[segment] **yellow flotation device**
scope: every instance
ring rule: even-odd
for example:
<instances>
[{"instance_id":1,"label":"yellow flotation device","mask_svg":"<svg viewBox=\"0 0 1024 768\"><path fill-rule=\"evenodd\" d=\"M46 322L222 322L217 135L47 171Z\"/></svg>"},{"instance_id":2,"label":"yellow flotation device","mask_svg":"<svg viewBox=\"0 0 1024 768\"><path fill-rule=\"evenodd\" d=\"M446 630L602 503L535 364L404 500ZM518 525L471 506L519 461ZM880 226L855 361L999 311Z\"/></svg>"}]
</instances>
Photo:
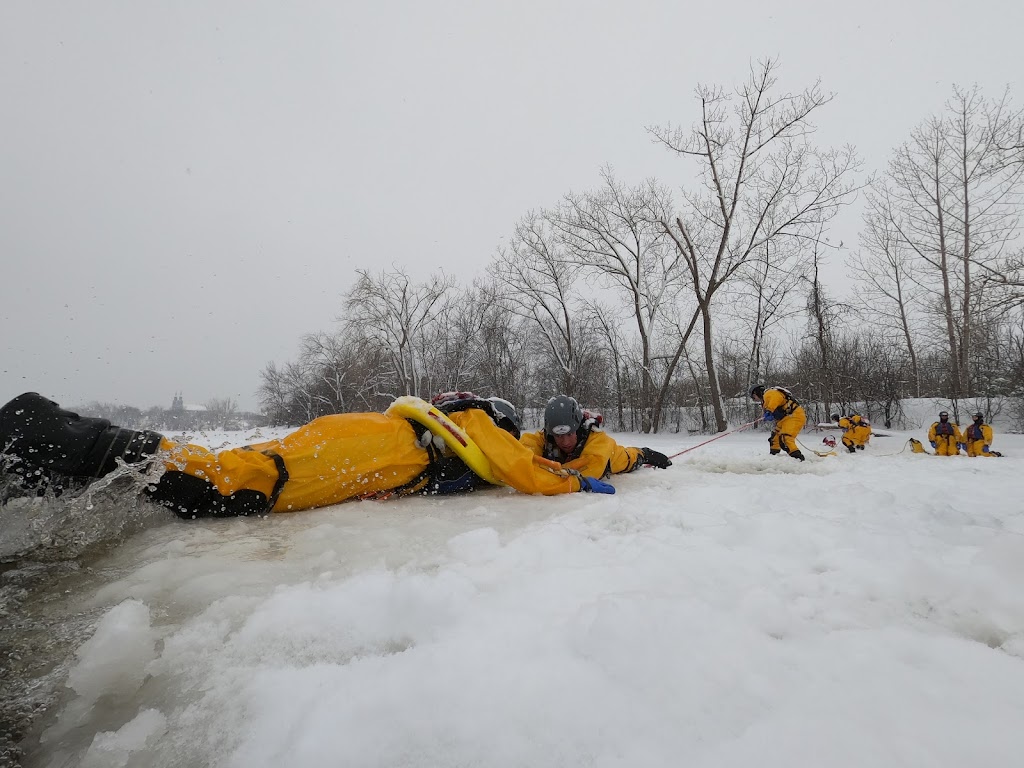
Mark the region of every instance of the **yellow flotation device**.
<instances>
[{"instance_id":1,"label":"yellow flotation device","mask_svg":"<svg viewBox=\"0 0 1024 768\"><path fill-rule=\"evenodd\" d=\"M504 484L495 478L492 472L490 462L481 450L465 431L434 406L420 398L411 396L403 396L396 399L384 413L398 416L415 421L443 440L447 447L454 453L477 475L488 483L499 486Z\"/></svg>"}]
</instances>

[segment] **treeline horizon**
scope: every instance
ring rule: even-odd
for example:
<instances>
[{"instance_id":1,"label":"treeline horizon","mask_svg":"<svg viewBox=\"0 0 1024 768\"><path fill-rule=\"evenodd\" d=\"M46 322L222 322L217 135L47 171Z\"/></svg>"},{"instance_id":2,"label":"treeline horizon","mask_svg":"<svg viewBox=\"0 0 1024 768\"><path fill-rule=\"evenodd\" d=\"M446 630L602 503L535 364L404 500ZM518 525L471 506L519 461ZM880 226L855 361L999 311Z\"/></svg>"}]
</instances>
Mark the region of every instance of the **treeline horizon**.
<instances>
[{"instance_id":1,"label":"treeline horizon","mask_svg":"<svg viewBox=\"0 0 1024 768\"><path fill-rule=\"evenodd\" d=\"M465 286L441 272L417 283L403 270L357 270L355 283L342 299L337 329L305 335L296 360L269 364L260 372L259 401L270 424L300 424L327 413L384 409L395 396L463 389L507 398L521 408L540 408L552 394L564 393L602 411L610 428L641 432L679 430L717 432L755 412L745 395L754 383L786 386L812 407L811 419L854 409L897 427L905 398L934 397L975 410L993 398L1008 398L1024 422L1024 253L1019 244L1024 183L1024 112L1011 104L1010 93L988 96L977 87L960 88L895 145L887 166L867 174L853 146L819 147L814 141L814 119L833 97L817 84L793 93L778 88L775 61L759 62L734 90L701 84L694 90L701 116L692 127L651 126L650 136L690 169L690 181L676 190L653 178L628 186L605 168L600 186L524 215L491 260L485 276ZM853 248L832 244L829 227L837 213L861 195L865 203L858 243ZM828 258L843 257L853 298L838 302L819 277Z\"/></svg>"}]
</instances>

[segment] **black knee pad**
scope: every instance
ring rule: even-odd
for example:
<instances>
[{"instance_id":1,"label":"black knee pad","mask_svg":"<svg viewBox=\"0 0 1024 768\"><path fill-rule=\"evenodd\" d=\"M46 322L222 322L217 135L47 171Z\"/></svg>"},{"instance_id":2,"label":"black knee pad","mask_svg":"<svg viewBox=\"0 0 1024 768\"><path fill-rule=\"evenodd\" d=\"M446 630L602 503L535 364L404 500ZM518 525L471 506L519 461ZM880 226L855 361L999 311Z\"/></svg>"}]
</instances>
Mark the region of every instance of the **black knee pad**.
<instances>
[{"instance_id":1,"label":"black knee pad","mask_svg":"<svg viewBox=\"0 0 1024 768\"><path fill-rule=\"evenodd\" d=\"M266 494L251 490L240 490L229 496L222 496L215 486L200 478L178 471L166 471L154 485L146 491L147 496L154 501L173 510L180 518L189 519L205 517L260 516L269 514L271 505Z\"/></svg>"}]
</instances>

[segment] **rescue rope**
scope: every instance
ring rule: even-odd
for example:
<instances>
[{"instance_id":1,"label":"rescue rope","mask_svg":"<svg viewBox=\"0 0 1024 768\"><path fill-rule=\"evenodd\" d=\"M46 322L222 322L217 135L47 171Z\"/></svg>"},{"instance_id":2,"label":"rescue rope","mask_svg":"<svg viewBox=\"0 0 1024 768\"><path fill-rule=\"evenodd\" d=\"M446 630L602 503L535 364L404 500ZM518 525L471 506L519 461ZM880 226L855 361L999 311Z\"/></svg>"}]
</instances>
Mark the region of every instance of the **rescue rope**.
<instances>
[{"instance_id":1,"label":"rescue rope","mask_svg":"<svg viewBox=\"0 0 1024 768\"><path fill-rule=\"evenodd\" d=\"M749 428L759 423L763 417L758 417L757 419L734 429L717 435L696 445L683 450L668 457L669 459L673 459L684 454L708 444L714 441Z\"/></svg>"},{"instance_id":2,"label":"rescue rope","mask_svg":"<svg viewBox=\"0 0 1024 768\"><path fill-rule=\"evenodd\" d=\"M906 451L911 444L912 438L908 438L905 442L901 450L896 452L887 453L881 454L871 454L879 457L889 457L898 455ZM926 455L931 453L925 449Z\"/></svg>"},{"instance_id":3,"label":"rescue rope","mask_svg":"<svg viewBox=\"0 0 1024 768\"><path fill-rule=\"evenodd\" d=\"M819 457L824 457L837 455L836 451L833 449L828 450L830 451L822 452L818 451L813 448L806 446L795 437L794 436L794 441L801 447L805 450L813 453Z\"/></svg>"}]
</instances>

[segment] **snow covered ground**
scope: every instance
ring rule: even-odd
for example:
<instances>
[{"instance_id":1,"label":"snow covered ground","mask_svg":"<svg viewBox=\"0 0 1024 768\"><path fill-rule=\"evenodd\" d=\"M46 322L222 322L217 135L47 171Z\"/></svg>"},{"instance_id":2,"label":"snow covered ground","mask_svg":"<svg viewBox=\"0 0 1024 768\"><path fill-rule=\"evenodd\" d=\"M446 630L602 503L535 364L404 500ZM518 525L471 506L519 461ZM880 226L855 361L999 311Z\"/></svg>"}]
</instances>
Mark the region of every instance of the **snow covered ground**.
<instances>
[{"instance_id":1,"label":"snow covered ground","mask_svg":"<svg viewBox=\"0 0 1024 768\"><path fill-rule=\"evenodd\" d=\"M1021 500L1024 436L996 434L1005 459L942 458L899 452L916 432L875 439L865 454L795 460L768 456L765 433L731 435L685 455L666 471L648 469L615 479L616 496L527 497L500 488L457 497L364 502L260 519L182 522L160 515L87 570L74 589L45 603L50 617L91 617L66 676L64 694L26 745L26 764L34 766L591 766L952 766L1020 764L1024 744L1024 529ZM659 434L641 440L670 454L707 438ZM820 450L821 434L807 431L801 441Z\"/></svg>"}]
</instances>

